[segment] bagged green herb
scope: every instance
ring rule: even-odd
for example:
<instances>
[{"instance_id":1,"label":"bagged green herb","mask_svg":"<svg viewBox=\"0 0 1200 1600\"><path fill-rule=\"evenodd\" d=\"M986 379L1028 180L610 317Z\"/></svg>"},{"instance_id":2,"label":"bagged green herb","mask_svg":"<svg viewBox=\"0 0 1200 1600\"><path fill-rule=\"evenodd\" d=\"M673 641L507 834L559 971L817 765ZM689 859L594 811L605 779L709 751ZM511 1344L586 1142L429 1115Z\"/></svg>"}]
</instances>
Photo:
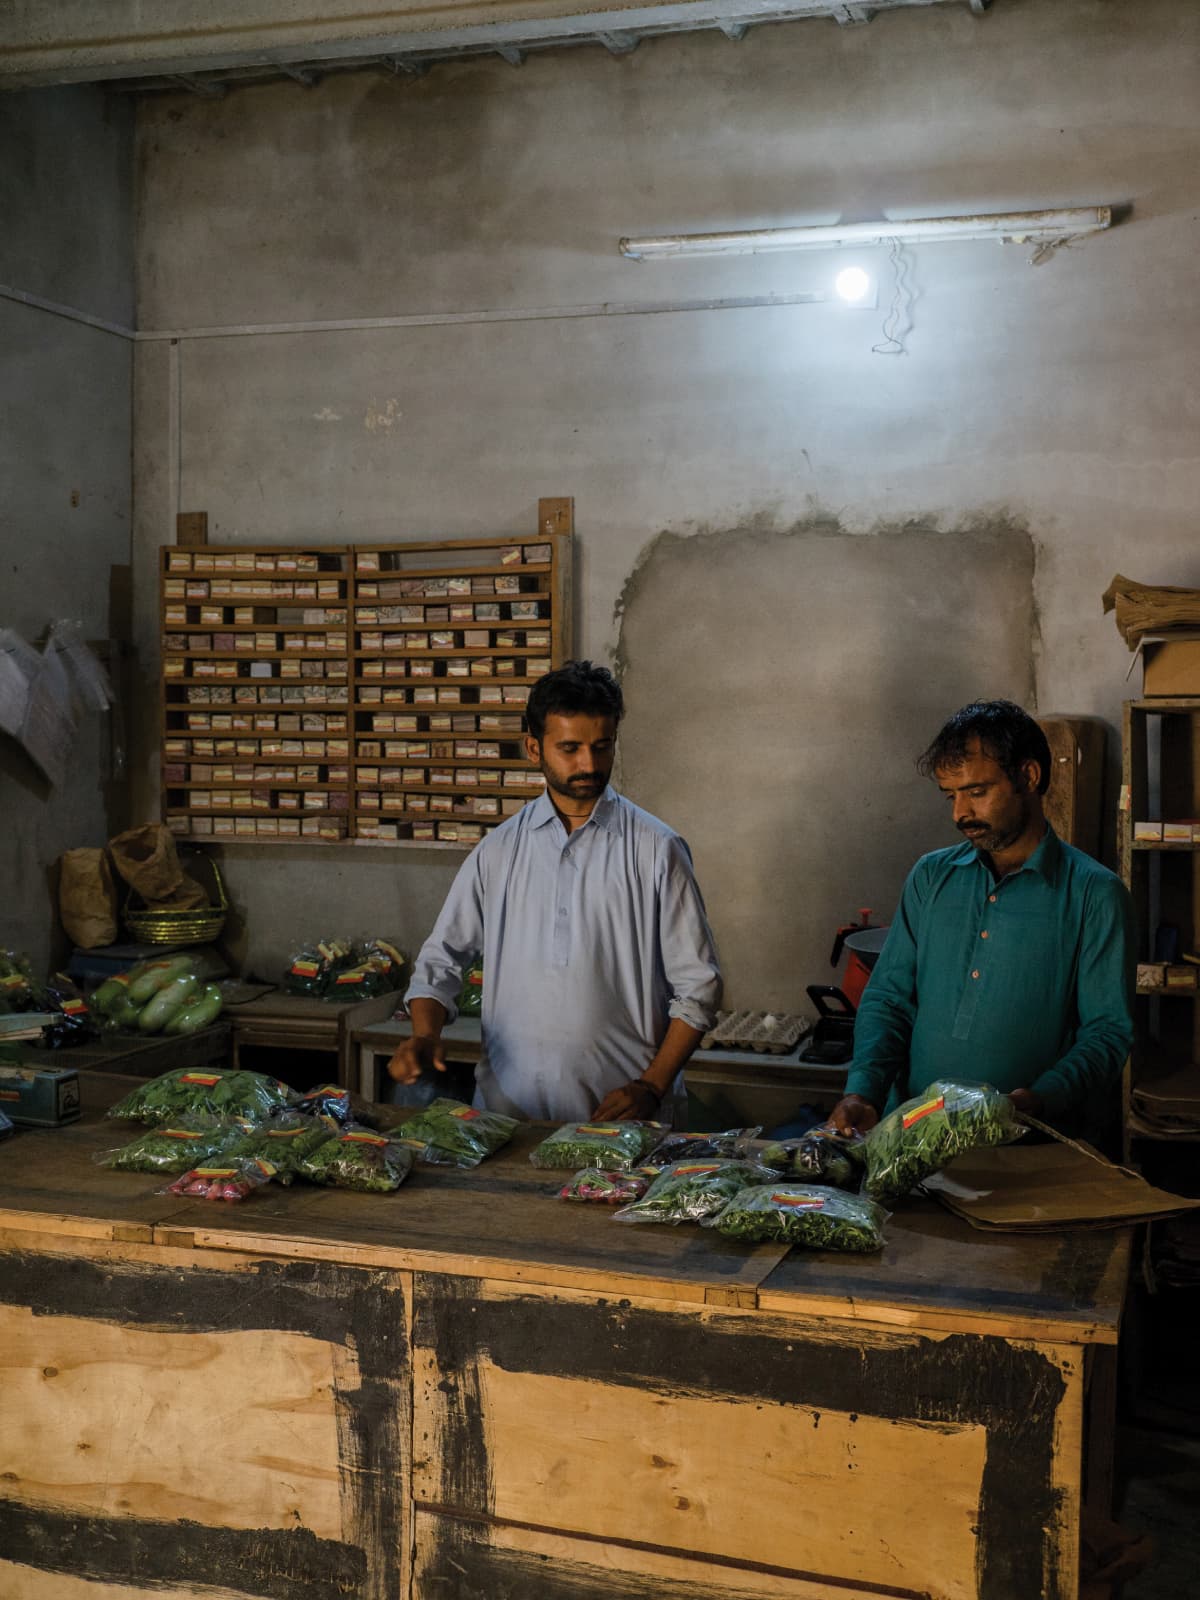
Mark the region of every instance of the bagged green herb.
<instances>
[{"instance_id":1,"label":"bagged green herb","mask_svg":"<svg viewBox=\"0 0 1200 1600\"><path fill-rule=\"evenodd\" d=\"M799 1138L771 1143L758 1150L756 1159L780 1174L790 1174L800 1182L825 1184L841 1188L856 1188L860 1174L859 1162L863 1157L863 1140L860 1135L844 1136L828 1126L817 1126Z\"/></svg>"},{"instance_id":2,"label":"bagged green herb","mask_svg":"<svg viewBox=\"0 0 1200 1600\"><path fill-rule=\"evenodd\" d=\"M638 1165L655 1148L666 1130L663 1124L650 1122L623 1121L608 1123L569 1124L559 1128L536 1147L528 1159L537 1168L574 1170L586 1167L622 1170Z\"/></svg>"},{"instance_id":3,"label":"bagged green herb","mask_svg":"<svg viewBox=\"0 0 1200 1600\"><path fill-rule=\"evenodd\" d=\"M410 1144L423 1146L419 1159L426 1164L474 1167L508 1143L518 1123L515 1119L494 1111L474 1108L462 1102L447 1098L438 1098L397 1129L397 1134Z\"/></svg>"},{"instance_id":4,"label":"bagged green herb","mask_svg":"<svg viewBox=\"0 0 1200 1600\"><path fill-rule=\"evenodd\" d=\"M388 1192L396 1190L410 1173L414 1158L411 1148L374 1130L350 1128L335 1133L297 1163L296 1173L312 1183L366 1192Z\"/></svg>"},{"instance_id":5,"label":"bagged green herb","mask_svg":"<svg viewBox=\"0 0 1200 1600\"><path fill-rule=\"evenodd\" d=\"M97 1163L113 1170L178 1173L206 1163L216 1156L224 1154L231 1144L243 1137L243 1130L233 1121L216 1121L199 1117L184 1118L168 1126L145 1129L124 1146L96 1155Z\"/></svg>"},{"instance_id":6,"label":"bagged green herb","mask_svg":"<svg viewBox=\"0 0 1200 1600\"><path fill-rule=\"evenodd\" d=\"M186 1114L248 1118L260 1121L289 1106L296 1097L295 1092L279 1080L256 1073L244 1071L233 1072L191 1068L174 1070L140 1085L106 1112L110 1118L158 1122L173 1121Z\"/></svg>"},{"instance_id":7,"label":"bagged green herb","mask_svg":"<svg viewBox=\"0 0 1200 1600\"><path fill-rule=\"evenodd\" d=\"M924 1178L941 1169L955 1157L971 1150L1006 1144L1022 1136L1024 1131L1009 1097L985 1084L938 1080L884 1117L866 1136L863 1152L867 1169L864 1189L875 1199L887 1202L905 1195Z\"/></svg>"},{"instance_id":8,"label":"bagged green herb","mask_svg":"<svg viewBox=\"0 0 1200 1600\"><path fill-rule=\"evenodd\" d=\"M640 1167L634 1170L621 1171L586 1168L575 1173L557 1192L559 1199L619 1205L638 1200L644 1195L657 1176L657 1168Z\"/></svg>"},{"instance_id":9,"label":"bagged green herb","mask_svg":"<svg viewBox=\"0 0 1200 1600\"><path fill-rule=\"evenodd\" d=\"M743 1189L768 1182L772 1175L761 1165L746 1161L685 1161L672 1164L663 1170L640 1200L625 1206L615 1214L615 1221L675 1223L701 1220L716 1214Z\"/></svg>"},{"instance_id":10,"label":"bagged green herb","mask_svg":"<svg viewBox=\"0 0 1200 1600\"><path fill-rule=\"evenodd\" d=\"M701 1132L675 1131L667 1132L652 1153L656 1164L664 1166L675 1162L689 1160L726 1160L753 1159L746 1146L761 1133L761 1125L715 1132Z\"/></svg>"},{"instance_id":11,"label":"bagged green herb","mask_svg":"<svg viewBox=\"0 0 1200 1600\"><path fill-rule=\"evenodd\" d=\"M883 1227L888 1215L879 1205L861 1195L852 1195L832 1187L794 1184L775 1184L746 1188L732 1198L720 1212L703 1223L727 1237L755 1242L768 1241L801 1245L811 1249L861 1253L870 1253L883 1247Z\"/></svg>"},{"instance_id":12,"label":"bagged green herb","mask_svg":"<svg viewBox=\"0 0 1200 1600\"><path fill-rule=\"evenodd\" d=\"M348 940L330 937L305 944L295 952L282 981L287 992L313 997L324 996L335 980L338 973L349 968L352 961L352 946Z\"/></svg>"},{"instance_id":13,"label":"bagged green herb","mask_svg":"<svg viewBox=\"0 0 1200 1600\"><path fill-rule=\"evenodd\" d=\"M292 1109L301 1114L314 1117L325 1117L342 1126L353 1124L370 1127L378 1125L375 1107L350 1090L335 1084L323 1084L298 1096Z\"/></svg>"},{"instance_id":14,"label":"bagged green herb","mask_svg":"<svg viewBox=\"0 0 1200 1600\"><path fill-rule=\"evenodd\" d=\"M330 1120L286 1112L270 1121L250 1127L225 1153L230 1159L267 1162L275 1169L274 1176L284 1185L291 1185L303 1160L339 1131L338 1127Z\"/></svg>"}]
</instances>

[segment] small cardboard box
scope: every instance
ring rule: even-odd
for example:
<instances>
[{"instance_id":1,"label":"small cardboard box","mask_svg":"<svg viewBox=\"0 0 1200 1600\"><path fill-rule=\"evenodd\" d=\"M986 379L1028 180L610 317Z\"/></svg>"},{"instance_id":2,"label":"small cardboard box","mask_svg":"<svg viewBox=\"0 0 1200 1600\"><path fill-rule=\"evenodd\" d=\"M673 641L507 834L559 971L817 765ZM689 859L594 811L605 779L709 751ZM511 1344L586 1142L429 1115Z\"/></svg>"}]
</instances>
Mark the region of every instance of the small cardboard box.
<instances>
[{"instance_id":1,"label":"small cardboard box","mask_svg":"<svg viewBox=\"0 0 1200 1600\"><path fill-rule=\"evenodd\" d=\"M1200 630L1175 630L1169 633L1145 634L1140 641L1137 654L1141 658L1143 670L1143 694L1148 697L1189 696L1200 695Z\"/></svg>"}]
</instances>

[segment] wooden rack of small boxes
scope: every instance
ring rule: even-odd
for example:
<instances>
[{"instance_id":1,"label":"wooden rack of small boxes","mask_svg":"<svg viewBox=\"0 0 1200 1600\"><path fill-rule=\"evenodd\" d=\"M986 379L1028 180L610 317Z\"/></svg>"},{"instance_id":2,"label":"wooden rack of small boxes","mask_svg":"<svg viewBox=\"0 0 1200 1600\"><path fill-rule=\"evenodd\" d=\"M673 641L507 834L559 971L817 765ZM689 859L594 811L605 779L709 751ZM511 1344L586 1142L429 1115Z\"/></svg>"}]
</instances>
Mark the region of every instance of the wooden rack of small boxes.
<instances>
[{"instance_id":1,"label":"wooden rack of small boxes","mask_svg":"<svg viewBox=\"0 0 1200 1600\"><path fill-rule=\"evenodd\" d=\"M544 534L534 541L491 540L355 547L353 577L354 809L356 838L470 846L541 790L543 781L523 751L524 707L532 683L567 658L570 609L569 534Z\"/></svg>"},{"instance_id":2,"label":"wooden rack of small boxes","mask_svg":"<svg viewBox=\"0 0 1200 1600\"><path fill-rule=\"evenodd\" d=\"M525 759L521 741L529 686L568 655L570 619L570 535L548 532L529 542L499 539L358 547L164 547L161 553L162 620L163 803L165 820L176 836L201 841L379 842L468 848L541 789L543 780Z\"/></svg>"}]
</instances>

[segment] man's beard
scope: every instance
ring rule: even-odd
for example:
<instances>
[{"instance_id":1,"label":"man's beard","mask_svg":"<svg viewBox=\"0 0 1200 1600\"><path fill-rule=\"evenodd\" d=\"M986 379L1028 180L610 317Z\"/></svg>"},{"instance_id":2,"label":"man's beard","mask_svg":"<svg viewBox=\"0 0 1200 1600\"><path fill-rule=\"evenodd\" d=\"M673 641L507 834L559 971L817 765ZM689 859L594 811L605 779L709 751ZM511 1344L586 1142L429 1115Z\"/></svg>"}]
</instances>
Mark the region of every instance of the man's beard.
<instances>
[{"instance_id":1,"label":"man's beard","mask_svg":"<svg viewBox=\"0 0 1200 1600\"><path fill-rule=\"evenodd\" d=\"M991 854L1001 851L1015 843L1024 833L1028 819L1022 817L1011 830L1001 830L985 827L979 833L958 824L959 830L978 851Z\"/></svg>"},{"instance_id":2,"label":"man's beard","mask_svg":"<svg viewBox=\"0 0 1200 1600\"><path fill-rule=\"evenodd\" d=\"M577 799L585 799L599 796L607 784L607 779L597 775L590 775L586 778L578 776L565 780L558 780L544 765L541 769L547 785L553 792L566 798Z\"/></svg>"}]
</instances>

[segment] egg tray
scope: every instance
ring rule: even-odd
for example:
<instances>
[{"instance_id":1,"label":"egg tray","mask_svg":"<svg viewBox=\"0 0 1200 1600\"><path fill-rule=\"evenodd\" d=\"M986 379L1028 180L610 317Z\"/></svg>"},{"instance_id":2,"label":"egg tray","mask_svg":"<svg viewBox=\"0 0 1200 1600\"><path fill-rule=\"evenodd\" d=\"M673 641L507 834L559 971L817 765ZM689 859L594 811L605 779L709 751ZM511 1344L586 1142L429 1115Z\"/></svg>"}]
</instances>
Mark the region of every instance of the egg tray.
<instances>
[{"instance_id":1,"label":"egg tray","mask_svg":"<svg viewBox=\"0 0 1200 1600\"><path fill-rule=\"evenodd\" d=\"M801 1039L813 1027L813 1018L804 1014L786 1014L745 1010L718 1013L718 1023L701 1040L701 1049L716 1048L774 1054L786 1054L793 1050Z\"/></svg>"}]
</instances>

